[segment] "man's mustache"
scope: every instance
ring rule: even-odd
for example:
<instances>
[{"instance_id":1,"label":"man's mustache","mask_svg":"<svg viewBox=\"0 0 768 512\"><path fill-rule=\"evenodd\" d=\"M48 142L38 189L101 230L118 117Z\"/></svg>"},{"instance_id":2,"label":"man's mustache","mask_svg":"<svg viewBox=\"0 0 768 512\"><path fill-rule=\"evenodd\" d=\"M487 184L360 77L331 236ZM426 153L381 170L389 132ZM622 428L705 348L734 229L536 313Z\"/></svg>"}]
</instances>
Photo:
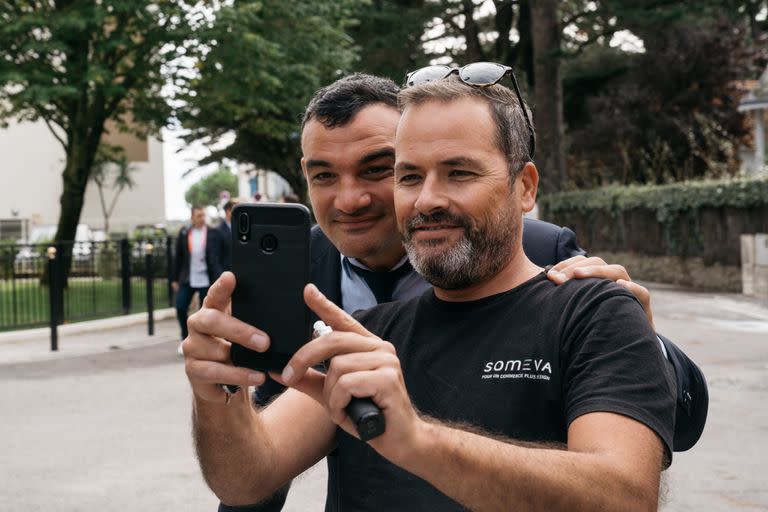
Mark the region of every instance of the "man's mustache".
<instances>
[{"instance_id":1,"label":"man's mustache","mask_svg":"<svg viewBox=\"0 0 768 512\"><path fill-rule=\"evenodd\" d=\"M462 227L466 230L472 229L471 222L466 217L454 214L446 210L441 210L428 215L419 213L407 221L405 228L405 235L408 240L414 231L425 225L434 224L448 224Z\"/></svg>"}]
</instances>

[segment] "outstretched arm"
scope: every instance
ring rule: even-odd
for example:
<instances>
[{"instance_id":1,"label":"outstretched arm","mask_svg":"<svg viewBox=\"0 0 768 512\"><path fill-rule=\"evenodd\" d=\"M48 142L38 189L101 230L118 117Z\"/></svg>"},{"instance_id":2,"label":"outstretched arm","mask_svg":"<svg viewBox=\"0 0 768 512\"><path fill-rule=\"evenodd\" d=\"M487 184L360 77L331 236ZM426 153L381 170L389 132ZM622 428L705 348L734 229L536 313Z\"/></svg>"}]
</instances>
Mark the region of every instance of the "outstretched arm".
<instances>
[{"instance_id":1,"label":"outstretched arm","mask_svg":"<svg viewBox=\"0 0 768 512\"><path fill-rule=\"evenodd\" d=\"M202 309L189 318L189 337L184 341L185 369L193 391L193 425L196 449L204 477L215 494L227 505L252 504L269 497L292 478L313 464L331 450L334 440L335 426L316 403L296 390L287 392L269 406L259 411L252 407L246 387L264 383L264 373L233 366L230 360L230 343L238 343L253 350L264 351L270 346L268 336L263 332L228 315L231 294L236 284L233 273L225 272L210 289ZM245 388L228 399L220 384L233 384Z\"/></svg>"}]
</instances>

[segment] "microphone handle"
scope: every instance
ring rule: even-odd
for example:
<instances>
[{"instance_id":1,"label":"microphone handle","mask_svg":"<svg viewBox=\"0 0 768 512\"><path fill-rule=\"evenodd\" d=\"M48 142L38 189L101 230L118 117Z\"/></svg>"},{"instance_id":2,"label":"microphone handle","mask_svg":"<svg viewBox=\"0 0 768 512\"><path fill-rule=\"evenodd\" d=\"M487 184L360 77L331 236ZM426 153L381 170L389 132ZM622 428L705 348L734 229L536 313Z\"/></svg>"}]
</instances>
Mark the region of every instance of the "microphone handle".
<instances>
[{"instance_id":1,"label":"microphone handle","mask_svg":"<svg viewBox=\"0 0 768 512\"><path fill-rule=\"evenodd\" d=\"M353 397L345 409L347 413L355 425L360 439L365 442L374 438L385 432L385 419L384 415L376 404L369 398L361 398Z\"/></svg>"}]
</instances>

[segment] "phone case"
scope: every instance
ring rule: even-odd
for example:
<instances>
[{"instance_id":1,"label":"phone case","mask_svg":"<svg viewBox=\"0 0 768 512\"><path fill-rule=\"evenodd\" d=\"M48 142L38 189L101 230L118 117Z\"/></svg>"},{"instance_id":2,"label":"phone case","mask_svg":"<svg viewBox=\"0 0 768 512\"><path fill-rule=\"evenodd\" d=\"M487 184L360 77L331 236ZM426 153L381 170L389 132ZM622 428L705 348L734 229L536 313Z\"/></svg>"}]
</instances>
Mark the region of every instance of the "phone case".
<instances>
[{"instance_id":1,"label":"phone case","mask_svg":"<svg viewBox=\"0 0 768 512\"><path fill-rule=\"evenodd\" d=\"M236 286L232 296L232 315L237 318L266 332L270 338L270 348L264 353L255 352L235 343L232 344L231 357L233 364L259 370L281 371L292 356L311 337L310 312L303 300L303 289L309 281L310 241L310 212L303 204L239 204L234 207L232 217L232 269L236 279Z\"/></svg>"}]
</instances>

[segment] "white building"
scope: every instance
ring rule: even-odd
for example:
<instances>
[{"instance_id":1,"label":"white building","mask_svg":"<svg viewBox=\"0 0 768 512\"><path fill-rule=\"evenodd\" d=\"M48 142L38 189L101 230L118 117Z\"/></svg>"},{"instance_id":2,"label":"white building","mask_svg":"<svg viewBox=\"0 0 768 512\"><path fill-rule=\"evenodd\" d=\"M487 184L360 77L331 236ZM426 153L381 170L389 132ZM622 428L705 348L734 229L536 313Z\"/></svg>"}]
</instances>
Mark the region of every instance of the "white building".
<instances>
[{"instance_id":1,"label":"white building","mask_svg":"<svg viewBox=\"0 0 768 512\"><path fill-rule=\"evenodd\" d=\"M288 183L280 176L272 171L260 170L253 170L245 166L237 167L239 197L254 200L257 194L261 201L278 202L285 196L293 194L292 190Z\"/></svg>"},{"instance_id":2,"label":"white building","mask_svg":"<svg viewBox=\"0 0 768 512\"><path fill-rule=\"evenodd\" d=\"M34 227L58 225L65 155L62 147L50 132L43 121L35 122L11 123L7 129L0 129L0 154L2 158L0 169L0 239L26 238ZM131 175L136 185L131 189L125 188L120 195L109 221L110 231L127 232L140 224L153 224L165 221L165 203L162 143L156 139L142 140L115 130L106 139L109 143L123 147L132 167L137 170ZM93 229L103 229L104 219L96 185L91 181L87 188L80 223L86 224ZM110 186L104 188L108 205L115 192Z\"/></svg>"}]
</instances>

